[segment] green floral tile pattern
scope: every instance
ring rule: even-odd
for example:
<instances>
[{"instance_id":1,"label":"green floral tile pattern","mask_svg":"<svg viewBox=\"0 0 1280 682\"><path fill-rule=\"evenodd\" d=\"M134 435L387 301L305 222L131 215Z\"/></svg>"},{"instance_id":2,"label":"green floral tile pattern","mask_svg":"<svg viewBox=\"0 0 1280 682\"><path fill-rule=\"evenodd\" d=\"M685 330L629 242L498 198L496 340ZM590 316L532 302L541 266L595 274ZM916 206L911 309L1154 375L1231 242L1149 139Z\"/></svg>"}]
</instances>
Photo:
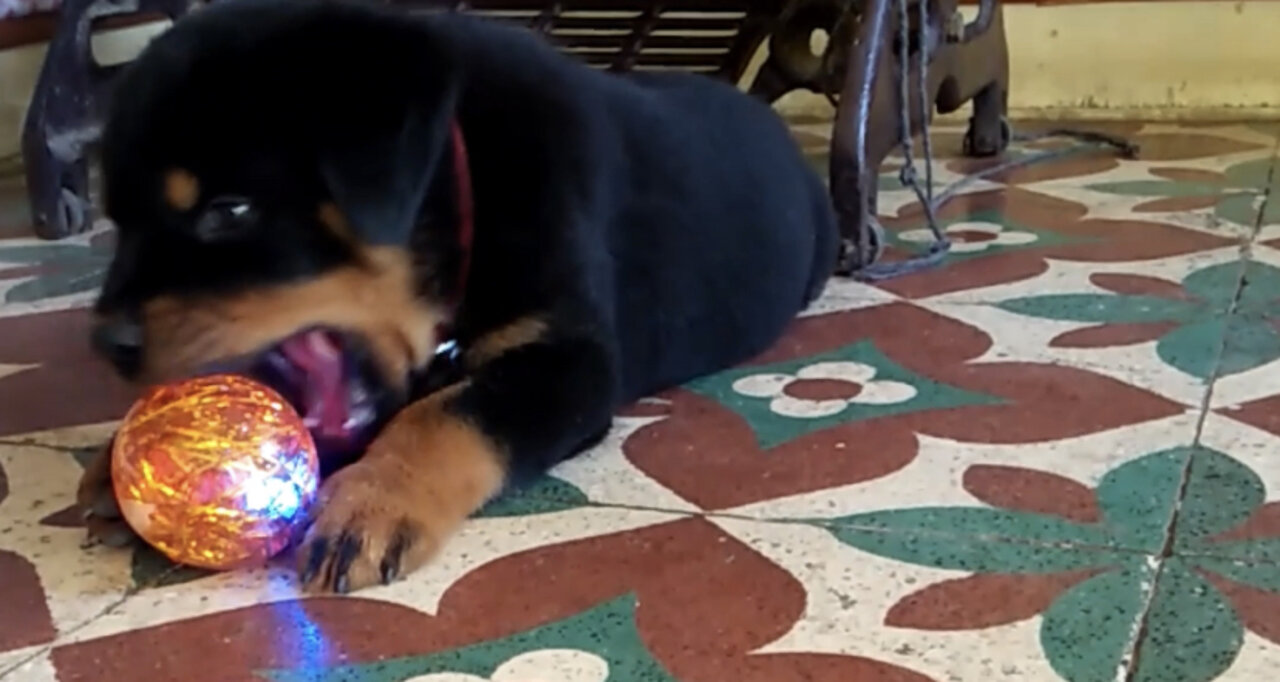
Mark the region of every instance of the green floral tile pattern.
<instances>
[{"instance_id":1,"label":"green floral tile pattern","mask_svg":"<svg viewBox=\"0 0 1280 682\"><path fill-rule=\"evenodd\" d=\"M1280 358L1280 269L1264 263L1250 262L1246 271L1239 262L1229 262L1199 269L1187 275L1180 283L1184 296L1175 298L1131 294L1052 294L1005 300L997 305L1003 309L1030 317L1102 324L1173 323L1173 328L1158 339L1156 350L1162 361L1192 376L1205 379L1215 373L1229 375L1251 370ZM1228 339L1229 353L1221 353L1224 339Z\"/></svg>"},{"instance_id":2,"label":"green floral tile pattern","mask_svg":"<svg viewBox=\"0 0 1280 682\"><path fill-rule=\"evenodd\" d=\"M1215 216L1249 228L1257 223L1268 224L1280 222L1280 202L1269 201L1259 216L1263 194L1280 192L1280 177L1271 175L1272 158L1263 158L1232 165L1223 171L1218 181L1196 182L1163 179L1127 181L1086 185L1086 189L1118 195L1144 197L1216 197Z\"/></svg>"},{"instance_id":3,"label":"green floral tile pattern","mask_svg":"<svg viewBox=\"0 0 1280 682\"><path fill-rule=\"evenodd\" d=\"M5 271L21 268L34 268L33 272L20 274L21 281L4 292L3 303L29 303L73 294L91 292L97 289L102 283L113 247L106 235L98 235L87 244L57 243L7 245L0 241L0 284L5 277Z\"/></svg>"},{"instance_id":4,"label":"green floral tile pattern","mask_svg":"<svg viewBox=\"0 0 1280 682\"><path fill-rule=\"evenodd\" d=\"M1187 474L1184 499L1174 537L1175 551L1188 555L1208 555L1280 563L1280 527L1250 534L1248 538L1228 539L1221 537L1239 529L1262 509L1267 496L1266 487L1257 473L1237 460L1215 451L1202 449L1196 452ZM1256 583L1256 574L1245 571L1236 580L1263 589L1280 589L1280 567L1275 567L1272 575Z\"/></svg>"},{"instance_id":5,"label":"green floral tile pattern","mask_svg":"<svg viewBox=\"0 0 1280 682\"><path fill-rule=\"evenodd\" d=\"M1208 682L1230 667L1242 645L1245 626L1229 598L1210 581L1210 577L1280 594L1280 564L1232 560L1226 556L1268 561L1280 559L1280 527L1275 536L1231 541L1214 537L1238 527L1253 515L1266 497L1258 474L1225 453L1197 446L1151 453L1117 466L1104 476L1094 492L1103 520L1085 524L1049 514L984 507L915 508L870 512L826 522L831 533L844 543L878 555L920 565L983 574L1023 576L1076 573L1073 584L1052 600L1042 614L1040 642L1054 670L1069 682L1112 681L1142 632L1138 660L1130 678L1136 682ZM1172 554L1165 551L1172 530Z\"/></svg>"},{"instance_id":6,"label":"green floral tile pattern","mask_svg":"<svg viewBox=\"0 0 1280 682\"><path fill-rule=\"evenodd\" d=\"M875 536L899 536L912 533L921 534L924 540L913 540L911 548L902 547L892 552L895 557L913 563L980 572L1041 572L1096 567L1093 563L1076 566L1075 561L1093 562L1114 556L1103 551L1089 555L1094 558L1061 560L1048 558L1058 556L1058 551L1073 548L1112 549L1157 553L1164 544L1166 532L1173 518L1183 472L1191 459L1190 447L1151 453L1118 466L1103 477L1095 491L1103 519L1097 523L1085 523L1050 514L985 507L921 507L868 512L831 521L833 534L847 543L881 554L888 553L870 549L870 544L885 542L899 543L902 539L880 539ZM995 543L983 550L990 553L979 566L961 565L938 554L957 536ZM848 536L852 529L875 529L876 533ZM1025 549L1035 548L1029 556Z\"/></svg>"},{"instance_id":7,"label":"green floral tile pattern","mask_svg":"<svg viewBox=\"0 0 1280 682\"><path fill-rule=\"evenodd\" d=\"M688 390L715 400L742 417L752 429L761 448L771 448L799 437L845 423L931 410L954 408L965 406L999 404L1002 399L960 389L938 382L898 365L869 341L862 341L813 356L771 364L738 368L685 384ZM873 369L875 380L889 382L909 388L911 395L901 400L876 403L849 402L845 407L831 414L802 418L779 412L767 397L745 394L735 388L735 382L755 376L803 376L804 368L826 363L853 363Z\"/></svg>"},{"instance_id":8,"label":"green floral tile pattern","mask_svg":"<svg viewBox=\"0 0 1280 682\"><path fill-rule=\"evenodd\" d=\"M598 605L582 613L503 638L448 651L361 664L343 665L323 668L259 671L259 676L272 682L399 682L418 676L448 673L471 676L477 682L521 682L528 679L505 673L518 658L552 651L580 653L579 660L605 665L603 678L597 675L597 682L676 682L651 655L635 629L635 598L628 595ZM567 670L556 676L557 671L544 668L538 671L547 680L567 678Z\"/></svg>"},{"instance_id":9,"label":"green floral tile pattern","mask_svg":"<svg viewBox=\"0 0 1280 682\"><path fill-rule=\"evenodd\" d=\"M589 501L587 495L577 487L562 479L548 475L518 491L509 491L495 498L474 514L474 518L491 518L521 516L570 510L586 505Z\"/></svg>"},{"instance_id":10,"label":"green floral tile pattern","mask_svg":"<svg viewBox=\"0 0 1280 682\"><path fill-rule=\"evenodd\" d=\"M1066 244L1081 243L1093 240L1066 235L1053 231L1040 229L1014 221L1000 211L994 210L978 210L957 218L939 221L939 227L952 239L952 247L948 259L953 262L1010 251L1058 246ZM933 238L925 223L921 221L889 232L891 244L907 250L918 250L932 242Z\"/></svg>"},{"instance_id":11,"label":"green floral tile pattern","mask_svg":"<svg viewBox=\"0 0 1280 682\"><path fill-rule=\"evenodd\" d=\"M1146 619L1145 637L1140 646L1140 655L1133 682L1209 682L1230 668L1243 642L1244 628L1233 607L1219 590L1212 586L1198 571L1200 567L1185 558L1176 556L1168 559L1162 565Z\"/></svg>"},{"instance_id":12,"label":"green floral tile pattern","mask_svg":"<svg viewBox=\"0 0 1280 682\"><path fill-rule=\"evenodd\" d=\"M1270 475L1225 452L1194 445L1130 455L1078 452L1073 437L1040 464L988 459L958 473L944 463L916 462L914 470L963 487L976 502L942 507L932 488L893 488L894 503L838 519L809 520L836 541L812 544L783 525L775 543L754 553L728 525L692 531L645 527L595 536L561 532L609 501L589 500L582 487L553 475L496 498L475 514L479 519L523 518L551 525L546 543L494 561L463 546L458 556L478 562L452 583L424 591L443 596L434 609L420 597L422 576L355 598L222 605L224 583L206 572L177 566L145 546L71 577L48 553L77 551L84 522L69 501L75 475L55 466L34 487L26 463L0 474L0 538L10 540L0 564L0 602L48 606L45 638L32 640L32 607L0 619L0 659L48 643L48 679L146 680L161 667L232 661L242 673L219 678L282 682L678 682L728 679L696 667L740 665L742 682L976 679L974 659L1005 673L1026 657L1046 662L1062 682L1253 682L1238 663L1247 637L1251 664L1280 667L1280 507ZM947 261L976 267L925 273L899 304L860 309L880 345L864 340L865 325L823 333L824 354L730 371L697 381L652 415L656 421L679 419L678 401L725 416L705 431L684 431L689 456L645 432L684 466L707 453L747 453L745 481L780 480L798 472L814 479L777 485L750 505L810 503L792 490L826 491L848 484L810 465L837 462L840 477L883 454L881 433L909 438L921 422L944 424L954 408L1015 402L936 381L921 355L958 341L929 335L877 310L907 307L942 290L924 286L931 277L954 282L956 291L1012 280L997 270L1056 246L1079 267L1110 263L1092 279L1097 289L1071 291L1049 276L1036 294L999 304L1023 318L980 330L1000 345L1034 318L1085 324L1052 342L1080 353L1121 344L1149 344L1163 363L1205 381L1253 370L1250 392L1270 378L1258 369L1280 360L1280 267L1254 260L1201 267L1175 283L1152 276L1154 261L1222 247L1204 241L1165 253L1121 251L1085 201L1114 205L1116 196L1194 201L1139 201L1123 222L1141 222L1150 211L1209 210L1228 225L1280 224L1280 177L1266 158L1235 164L1220 174L1203 170L1205 160L1265 144L1243 141L1237 124L1225 132L1160 133L1145 160L1088 159L1057 174L1014 173L992 183L980 202L958 198L942 223L954 242ZM0 244L0 321L30 320L29 305L61 298L78 307L101 282L111 250L109 234L47 243L10 230ZM9 365L45 364L7 375L9 404L44 403L67 424L101 421L58 397L84 380L56 360L84 340L49 325L47 354L23 355ZM792 570L779 553L801 552L805 563L840 561L851 547L891 560L872 573L855 557L845 567L876 590L909 591L883 613L868 614L865 600L823 622L806 606L828 598L816 576ZM856 622L859 641L916 646L915 630L966 633L916 667L881 650L865 659L833 655L841 640L805 641L805 632L832 631ZM737 486L719 470L653 479L692 504L702 492ZM77 601L99 598L105 578L132 595L104 624L80 620ZM930 240L916 217L890 219L889 242L899 250L918 250ZM1076 455L1109 458L1111 469L1092 481L1075 480L1054 469ZM561 575L554 562L595 573L583 580L535 580L533 590L510 599L511 576ZM881 458L858 486L896 486L908 460ZM505 543L523 524L480 522L461 542ZM928 585L901 579L906 563L948 571ZM0 221L25 214L25 196L13 191L0 197ZM828 455L824 430L834 430L854 459L802 459ZM879 190L905 198L892 158L878 179ZM1063 231L1034 217L1059 211L1091 226ZM988 163L939 159L939 173L948 176ZM811 163L826 176L826 145L811 138ZM1039 637L1011 640L991 635L1011 623ZM1039 181L1048 177L1087 191L1058 195ZM1041 366L1029 362L1015 379L1035 388ZM756 653L791 632L793 652ZM1069 410L1080 396L1068 390L1047 408ZM852 424L871 437L845 443L839 429ZM487 639L461 637L455 625L481 625ZM29 381L41 371L76 375L64 381ZM1175 243L1185 228L1150 222ZM193 612L180 611L194 592L209 599ZM933 149L958 149L958 128ZM1016 144L1003 158L1014 161L1034 151ZM1231 406L1216 411L1215 420L1243 419ZM1128 182L1094 181L1109 167ZM637 457L608 448L586 457ZM654 561L639 571L627 551ZM1009 427L1008 418L992 416L991 431ZM73 643L54 639L84 625ZM18 543L29 522L43 527ZM1241 382L1221 382L1221 398Z\"/></svg>"},{"instance_id":13,"label":"green floral tile pattern","mask_svg":"<svg viewBox=\"0 0 1280 682\"><path fill-rule=\"evenodd\" d=\"M980 573L1046 574L1089 569L1114 563L1123 553L1099 548L1106 543L1105 529L1096 529L1050 517L981 508L926 508L874 512L830 521L827 529L841 542L877 555L909 563L950 570ZM980 530L971 527L984 521L990 526Z\"/></svg>"},{"instance_id":14,"label":"green floral tile pattern","mask_svg":"<svg viewBox=\"0 0 1280 682\"><path fill-rule=\"evenodd\" d=\"M1137 628L1146 594L1141 585L1152 582L1153 572L1140 557L1121 557L1112 570L1079 583L1056 599L1043 614L1039 639L1046 658L1057 673L1070 682L1113 682L1124 665L1125 655L1136 639Z\"/></svg>"}]
</instances>

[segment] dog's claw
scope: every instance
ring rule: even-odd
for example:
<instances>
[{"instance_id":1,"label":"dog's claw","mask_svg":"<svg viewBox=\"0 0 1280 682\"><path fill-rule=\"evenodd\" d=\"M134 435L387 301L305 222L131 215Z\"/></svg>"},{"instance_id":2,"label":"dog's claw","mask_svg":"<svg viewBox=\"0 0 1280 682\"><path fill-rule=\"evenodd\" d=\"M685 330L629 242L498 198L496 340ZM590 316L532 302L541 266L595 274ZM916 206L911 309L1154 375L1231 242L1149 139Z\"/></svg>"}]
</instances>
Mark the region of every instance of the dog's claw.
<instances>
[{"instance_id":1,"label":"dog's claw","mask_svg":"<svg viewBox=\"0 0 1280 682\"><path fill-rule=\"evenodd\" d=\"M384 585L389 585L397 578L397 570L395 566L384 559L380 568L381 583Z\"/></svg>"},{"instance_id":2,"label":"dog's claw","mask_svg":"<svg viewBox=\"0 0 1280 682\"><path fill-rule=\"evenodd\" d=\"M99 494L93 501L86 513L101 518L114 520L123 518L117 501L112 490L109 489Z\"/></svg>"},{"instance_id":3,"label":"dog's claw","mask_svg":"<svg viewBox=\"0 0 1280 682\"><path fill-rule=\"evenodd\" d=\"M409 542L409 534L403 526L397 530L380 563L379 570L382 584L386 585L391 583L398 577L401 558Z\"/></svg>"},{"instance_id":4,"label":"dog's claw","mask_svg":"<svg viewBox=\"0 0 1280 682\"><path fill-rule=\"evenodd\" d=\"M137 536L131 527L122 520L104 518L94 514L90 514L85 518L86 532L86 537L81 546L85 548L89 548L99 545L114 548L121 548L129 546L137 540Z\"/></svg>"},{"instance_id":5,"label":"dog's claw","mask_svg":"<svg viewBox=\"0 0 1280 682\"><path fill-rule=\"evenodd\" d=\"M318 538L312 542L305 554L303 565L300 574L300 579L302 583L307 584L312 582L319 573L327 554L327 540L324 538Z\"/></svg>"},{"instance_id":6,"label":"dog's claw","mask_svg":"<svg viewBox=\"0 0 1280 682\"><path fill-rule=\"evenodd\" d=\"M344 594L381 584L389 584L424 563L439 547L441 539L465 517L443 521L443 516L422 514L416 500L401 496L398 470L377 468L365 460L345 468L326 481L319 498L314 519L298 551L300 581L307 592Z\"/></svg>"},{"instance_id":7,"label":"dog's claw","mask_svg":"<svg viewBox=\"0 0 1280 682\"><path fill-rule=\"evenodd\" d=\"M334 590L342 595L349 591L350 583L349 573L352 563L361 551L361 540L349 533L344 532L338 542L332 566L332 580Z\"/></svg>"}]
</instances>

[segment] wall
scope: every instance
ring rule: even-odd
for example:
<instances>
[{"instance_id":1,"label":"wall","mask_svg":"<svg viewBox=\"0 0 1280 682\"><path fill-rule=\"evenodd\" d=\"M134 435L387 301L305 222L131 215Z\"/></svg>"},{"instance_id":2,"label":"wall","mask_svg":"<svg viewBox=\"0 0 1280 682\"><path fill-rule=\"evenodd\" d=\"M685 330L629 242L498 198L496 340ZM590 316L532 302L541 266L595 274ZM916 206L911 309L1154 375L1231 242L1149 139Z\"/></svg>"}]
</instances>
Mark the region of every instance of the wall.
<instances>
[{"instance_id":1,"label":"wall","mask_svg":"<svg viewBox=\"0 0 1280 682\"><path fill-rule=\"evenodd\" d=\"M1191 0L1052 5L1014 4L1005 7L1011 54L1011 107L1017 115L1062 118L1117 118L1126 117L1215 119L1246 117L1280 117L1280 42L1275 35L1280 23L1280 1L1244 0L1237 2ZM16 152L22 114L40 66L44 47L36 45L0 52L0 157ZM126 58L159 29L152 26L113 31L95 38L95 53L110 62ZM821 100L796 94L780 104L786 109L824 109Z\"/></svg>"},{"instance_id":2,"label":"wall","mask_svg":"<svg viewBox=\"0 0 1280 682\"><path fill-rule=\"evenodd\" d=\"M1009 26L1016 38L1012 46L1013 106L1021 109L1108 110L1143 110L1148 114L1233 115L1280 115L1280 41L1275 38L1280 25L1280 2L1247 1L1098 4L1039 8L1023 5L1008 8Z\"/></svg>"},{"instance_id":3,"label":"wall","mask_svg":"<svg viewBox=\"0 0 1280 682\"><path fill-rule=\"evenodd\" d=\"M1280 118L1280 1L1246 0L1237 2L1193 1L1118 2L1046 5L1012 4L1004 8L1011 58L1010 107L1015 117L1072 119L1089 118L1123 118L1219 120L1241 118ZM823 110L826 103L798 92L780 104L786 109Z\"/></svg>"}]
</instances>

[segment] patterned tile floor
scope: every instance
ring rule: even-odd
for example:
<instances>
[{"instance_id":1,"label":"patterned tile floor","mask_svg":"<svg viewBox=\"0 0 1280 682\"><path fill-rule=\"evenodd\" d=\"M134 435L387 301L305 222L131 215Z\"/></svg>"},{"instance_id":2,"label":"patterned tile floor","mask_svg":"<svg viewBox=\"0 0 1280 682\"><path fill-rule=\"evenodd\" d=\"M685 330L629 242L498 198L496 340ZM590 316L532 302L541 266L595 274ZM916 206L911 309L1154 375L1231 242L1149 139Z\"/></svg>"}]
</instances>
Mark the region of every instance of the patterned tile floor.
<instances>
[{"instance_id":1,"label":"patterned tile floor","mask_svg":"<svg viewBox=\"0 0 1280 682\"><path fill-rule=\"evenodd\" d=\"M286 566L216 576L174 568L147 551L82 550L71 495L85 447L102 441L130 397L86 352L84 311L110 248L105 231L55 244L31 240L15 181L0 183L0 674L3 681L88 680L459 682L968 682L1015 681L1255 682L1280 676L1280 207L1276 125L1179 126L1133 124L1118 127L1143 145L1142 160L1120 162L1102 153L1012 172L975 186L941 212L957 247L944 268L870 286L838 280L777 346L752 363L642 402L620 416L612 438L533 488L488 507L430 568L403 582L352 597L299 600ZM921 213L887 173L881 206L897 252L920 243ZM797 124L797 135L822 164L823 124ZM950 158L936 165L942 183L984 164ZM954 157L959 130L941 129L934 139L941 156Z\"/></svg>"}]
</instances>

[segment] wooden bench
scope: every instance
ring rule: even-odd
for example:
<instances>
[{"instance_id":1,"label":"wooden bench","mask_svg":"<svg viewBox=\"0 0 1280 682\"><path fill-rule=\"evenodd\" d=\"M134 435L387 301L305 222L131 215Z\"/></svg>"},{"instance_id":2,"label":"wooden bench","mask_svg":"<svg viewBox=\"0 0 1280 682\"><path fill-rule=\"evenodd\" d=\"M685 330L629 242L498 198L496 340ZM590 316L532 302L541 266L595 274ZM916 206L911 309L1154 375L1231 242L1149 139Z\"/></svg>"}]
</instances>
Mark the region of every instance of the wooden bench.
<instances>
[{"instance_id":1,"label":"wooden bench","mask_svg":"<svg viewBox=\"0 0 1280 682\"><path fill-rule=\"evenodd\" d=\"M874 219L877 177L882 161L901 141L902 104L899 77L908 72L912 97L908 108L913 132L921 129L919 68L921 37L930 45L925 94L940 112L950 112L971 99L976 103L965 148L973 155L998 155L1008 143L1006 112L1008 60L999 0L982 0L976 20L965 23L952 0L504 0L404 0L392 3L408 12L466 11L524 24L590 65L613 71L675 69L702 73L739 83L761 45L768 42L769 56L747 89L768 102L798 88L827 94L838 106L832 138L830 170L831 189L846 241L846 269L855 271L879 258L884 240ZM24 126L22 144L29 197L38 235L52 240L88 230L91 224L88 162L117 67L101 67L93 61L89 40L95 22L143 14L175 20L198 5L195 0L65 0ZM816 54L810 44L816 30L828 35L827 47ZM902 36L908 37L909 69L903 70L899 51ZM899 31L901 10L908 11L908 31Z\"/></svg>"}]
</instances>

